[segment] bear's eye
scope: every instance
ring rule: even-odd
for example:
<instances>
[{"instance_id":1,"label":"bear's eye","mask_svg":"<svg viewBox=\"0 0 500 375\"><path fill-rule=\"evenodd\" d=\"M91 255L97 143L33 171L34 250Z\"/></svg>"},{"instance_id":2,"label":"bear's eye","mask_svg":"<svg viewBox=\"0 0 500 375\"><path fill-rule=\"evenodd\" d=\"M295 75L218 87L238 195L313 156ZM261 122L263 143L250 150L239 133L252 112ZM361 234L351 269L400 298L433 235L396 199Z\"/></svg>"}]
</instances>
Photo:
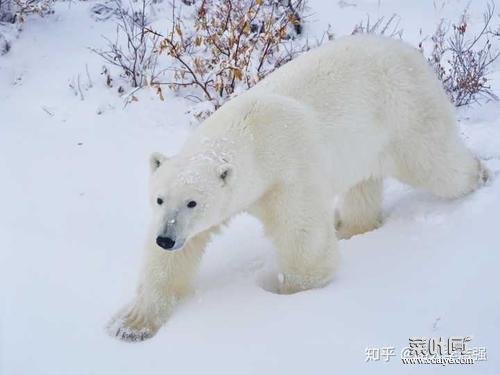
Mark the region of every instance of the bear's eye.
<instances>
[{"instance_id":1,"label":"bear's eye","mask_svg":"<svg viewBox=\"0 0 500 375\"><path fill-rule=\"evenodd\" d=\"M196 207L197 203L196 201L190 201L187 203L187 207L189 208L193 208Z\"/></svg>"},{"instance_id":2,"label":"bear's eye","mask_svg":"<svg viewBox=\"0 0 500 375\"><path fill-rule=\"evenodd\" d=\"M163 200L162 198L157 198L157 201L156 201L158 205L162 205L164 201Z\"/></svg>"}]
</instances>

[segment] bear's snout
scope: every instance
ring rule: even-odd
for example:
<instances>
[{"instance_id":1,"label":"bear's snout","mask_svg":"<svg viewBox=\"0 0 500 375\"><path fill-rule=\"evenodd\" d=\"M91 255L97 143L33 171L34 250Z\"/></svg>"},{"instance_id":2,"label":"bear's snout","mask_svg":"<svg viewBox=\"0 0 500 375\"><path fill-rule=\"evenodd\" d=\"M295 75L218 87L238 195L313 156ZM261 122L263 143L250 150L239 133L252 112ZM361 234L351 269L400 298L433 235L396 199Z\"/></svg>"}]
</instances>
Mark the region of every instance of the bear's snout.
<instances>
[{"instance_id":1,"label":"bear's snout","mask_svg":"<svg viewBox=\"0 0 500 375\"><path fill-rule=\"evenodd\" d=\"M156 241L157 245L164 249L166 249L168 250L173 248L175 244L175 240L171 239L170 237L166 237L158 236L156 239Z\"/></svg>"}]
</instances>

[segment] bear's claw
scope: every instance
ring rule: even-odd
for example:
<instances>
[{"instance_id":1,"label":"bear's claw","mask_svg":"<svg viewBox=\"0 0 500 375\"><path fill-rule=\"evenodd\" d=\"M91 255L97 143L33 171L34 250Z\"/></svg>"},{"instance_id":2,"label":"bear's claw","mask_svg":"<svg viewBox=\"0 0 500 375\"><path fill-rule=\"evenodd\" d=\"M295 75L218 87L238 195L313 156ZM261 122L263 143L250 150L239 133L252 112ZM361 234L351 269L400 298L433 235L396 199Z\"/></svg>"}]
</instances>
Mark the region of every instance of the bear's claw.
<instances>
[{"instance_id":1,"label":"bear's claw","mask_svg":"<svg viewBox=\"0 0 500 375\"><path fill-rule=\"evenodd\" d=\"M115 337L121 340L129 342L140 342L148 339L152 337L153 336L152 332L148 329L143 329L138 331L136 330L132 330L129 328L125 327L121 327L116 330L116 332Z\"/></svg>"},{"instance_id":2,"label":"bear's claw","mask_svg":"<svg viewBox=\"0 0 500 375\"><path fill-rule=\"evenodd\" d=\"M112 318L106 329L109 335L111 336L127 342L140 342L149 339L157 332L159 325L152 323L153 319L148 319L140 314L133 308L126 308L119 312L116 316Z\"/></svg>"}]
</instances>

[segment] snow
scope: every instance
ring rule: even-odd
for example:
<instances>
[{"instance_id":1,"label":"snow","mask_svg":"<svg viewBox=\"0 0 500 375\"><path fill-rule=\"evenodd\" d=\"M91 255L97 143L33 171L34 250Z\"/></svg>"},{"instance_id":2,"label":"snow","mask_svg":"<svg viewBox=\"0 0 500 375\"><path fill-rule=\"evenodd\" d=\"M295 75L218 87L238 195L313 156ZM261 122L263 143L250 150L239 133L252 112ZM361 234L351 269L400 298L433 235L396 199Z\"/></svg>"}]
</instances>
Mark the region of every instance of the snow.
<instances>
[{"instance_id":1,"label":"snow","mask_svg":"<svg viewBox=\"0 0 500 375\"><path fill-rule=\"evenodd\" d=\"M498 291L500 196L500 179L494 177L489 185L462 199L447 202L389 180L387 184L383 227L340 243L343 263L333 283L324 288L291 295L273 294L279 277L271 243L264 236L259 222L246 215L237 216L207 249L194 295L178 307L168 324L152 339L140 344L126 344L108 337L103 328L113 314L133 297L149 215L147 188L149 154L155 150L174 155L191 131L187 112L191 103L164 91L164 103L152 91L137 91L138 101L125 106L115 87L108 89L99 73L103 62L86 48L103 46L101 35L113 32L113 22L95 22L88 12L95 2L62 2L52 16L29 19L9 53L0 57L0 240L0 374L163 374L167 373L272 374L352 374L369 372L379 374L462 373L499 374L500 295ZM365 16L400 14L404 39L416 44L420 39L419 28L427 35L443 15L454 20L467 3L459 0L437 1L353 0L343 2L312 0L309 33L318 36L330 21L337 35L348 33ZM398 354L413 336L429 337L472 336L471 346L487 346L489 360L471 365L402 365ZM492 102L458 111L464 140L495 174L500 171L500 104ZM365 362L365 348L373 346L396 346L397 357L387 362ZM472 3L473 21L479 22L485 2ZM68 87L81 76L84 101ZM493 82L500 95L500 63L495 64Z\"/></svg>"}]
</instances>

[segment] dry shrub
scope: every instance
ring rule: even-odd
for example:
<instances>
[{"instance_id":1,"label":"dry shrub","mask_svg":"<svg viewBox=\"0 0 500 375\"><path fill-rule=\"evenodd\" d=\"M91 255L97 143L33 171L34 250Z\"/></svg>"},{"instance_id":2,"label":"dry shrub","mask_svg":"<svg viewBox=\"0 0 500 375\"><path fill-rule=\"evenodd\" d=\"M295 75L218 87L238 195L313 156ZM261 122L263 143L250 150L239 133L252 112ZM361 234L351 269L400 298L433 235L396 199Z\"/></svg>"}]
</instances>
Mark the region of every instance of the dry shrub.
<instances>
[{"instance_id":1,"label":"dry shrub","mask_svg":"<svg viewBox=\"0 0 500 375\"><path fill-rule=\"evenodd\" d=\"M54 0L14 0L15 6L17 10L17 17L20 22L24 22L26 16L31 14L35 14L41 16L53 13L52 7Z\"/></svg>"},{"instance_id":2,"label":"dry shrub","mask_svg":"<svg viewBox=\"0 0 500 375\"><path fill-rule=\"evenodd\" d=\"M351 35L362 33L383 35L385 36L402 39L403 31L399 26L400 22L400 17L394 13L390 18L386 20L385 17L378 18L375 22L371 22L370 18L368 15L365 21L360 21L354 28Z\"/></svg>"},{"instance_id":3,"label":"dry shrub","mask_svg":"<svg viewBox=\"0 0 500 375\"><path fill-rule=\"evenodd\" d=\"M52 6L54 0L0 0L0 22L16 23L17 22L23 23L26 16L32 14L43 16L47 14L53 13Z\"/></svg>"},{"instance_id":4,"label":"dry shrub","mask_svg":"<svg viewBox=\"0 0 500 375\"><path fill-rule=\"evenodd\" d=\"M7 23L14 23L16 19L15 13L16 13L14 6L14 1L12 0L0 0L0 23L4 22Z\"/></svg>"},{"instance_id":5,"label":"dry shrub","mask_svg":"<svg viewBox=\"0 0 500 375\"><path fill-rule=\"evenodd\" d=\"M105 0L104 2L100 2L96 3L91 7L90 12L92 18L97 21L106 21L115 16L119 16L121 12L128 12L124 8L121 0Z\"/></svg>"},{"instance_id":6,"label":"dry shrub","mask_svg":"<svg viewBox=\"0 0 500 375\"><path fill-rule=\"evenodd\" d=\"M95 20L106 20L112 17L117 18L117 31L115 40L106 39L108 48L101 50L90 48L110 64L119 67L123 77L136 89L146 85L154 87L163 101L163 88L167 87L196 102L191 111L197 120L202 120L218 108L233 95L250 88L271 72L310 48L308 41L300 37L303 31L303 15L306 0L177 0L168 4L171 16L171 28L164 34L152 29L146 13L146 0L141 0L142 10L134 12L123 7L120 0L109 0L104 3L98 3L91 9ZM169 56L171 64L166 69L158 63L162 54ZM320 44L327 38L332 40L333 36L328 28L322 39L314 41L313 46ZM105 74L107 86L111 87L114 80L106 67ZM120 86L120 94L126 91Z\"/></svg>"},{"instance_id":7,"label":"dry shrub","mask_svg":"<svg viewBox=\"0 0 500 375\"><path fill-rule=\"evenodd\" d=\"M132 6L125 8L120 0L113 0L103 4L97 4L91 9L97 19L106 19L114 15L117 17L116 36L114 40L105 37L107 44L107 49L102 50L91 48L91 50L99 55L107 62L112 65L119 67L124 78L129 81L133 88L139 88L152 83L157 78L160 73L158 69L158 55L157 51L159 36L152 32L148 28L150 21L146 12L149 5L148 0L140 0L138 10ZM111 88L111 76L106 73L107 83Z\"/></svg>"},{"instance_id":8,"label":"dry shrub","mask_svg":"<svg viewBox=\"0 0 500 375\"><path fill-rule=\"evenodd\" d=\"M9 52L11 48L11 45L9 41L3 34L0 29L0 56L5 54Z\"/></svg>"},{"instance_id":9,"label":"dry shrub","mask_svg":"<svg viewBox=\"0 0 500 375\"><path fill-rule=\"evenodd\" d=\"M500 56L500 52L494 52L492 46L492 40L500 38L499 33L491 30L490 26L494 13L494 4L490 3L483 15L483 27L476 33L471 33L468 24L468 9L464 11L458 22L450 27L442 20L431 38L432 44L432 52L428 60L435 71L449 97L457 107L465 106L477 101L481 98L492 99L498 99L488 83L489 66ZM423 49L422 42L419 48Z\"/></svg>"},{"instance_id":10,"label":"dry shrub","mask_svg":"<svg viewBox=\"0 0 500 375\"><path fill-rule=\"evenodd\" d=\"M186 96L197 102L210 102L211 106L205 105L198 115L201 119L219 107L234 94L252 87L264 77L309 48L307 42L296 37L303 32L301 14L305 5L303 0L291 1L255 0L202 0L187 8L172 3L172 29L160 42L159 50L172 57L173 63L169 70L171 78L161 83L176 91L182 90ZM180 11L188 11L187 16Z\"/></svg>"},{"instance_id":11,"label":"dry shrub","mask_svg":"<svg viewBox=\"0 0 500 375\"><path fill-rule=\"evenodd\" d=\"M0 55L6 54L11 48L11 41L14 40L22 29L22 26L27 16L32 15L44 16L53 13L52 5L55 0L0 0Z\"/></svg>"}]
</instances>

